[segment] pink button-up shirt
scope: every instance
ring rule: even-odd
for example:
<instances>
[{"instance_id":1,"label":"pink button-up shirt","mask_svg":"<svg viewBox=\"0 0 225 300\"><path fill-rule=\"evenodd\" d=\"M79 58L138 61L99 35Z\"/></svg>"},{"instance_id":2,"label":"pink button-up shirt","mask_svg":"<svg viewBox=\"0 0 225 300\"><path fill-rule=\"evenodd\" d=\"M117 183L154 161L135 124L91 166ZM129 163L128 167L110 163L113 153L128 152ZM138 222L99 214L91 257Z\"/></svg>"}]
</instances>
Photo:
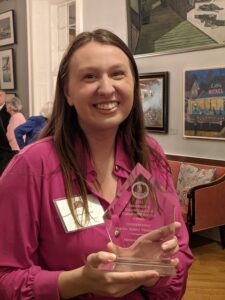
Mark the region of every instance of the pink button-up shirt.
<instances>
[{"instance_id":1,"label":"pink button-up shirt","mask_svg":"<svg viewBox=\"0 0 225 300\"><path fill-rule=\"evenodd\" d=\"M94 226L78 231L66 233L54 204L54 200L66 198L62 174L59 164L59 160L53 145L52 137L48 137L27 147L14 157L0 179L0 227L2 231L0 238L0 300L12 299L16 300L59 300L58 285L58 275L63 270L70 270L82 266L90 253L106 250L106 246L109 240L104 224ZM177 255L180 261L176 277L164 277L152 288L146 289L152 299L164 300L168 299L172 300L181 299L185 289L188 269L192 262L192 256L188 244L188 234L180 212L177 194L173 186L170 174L165 174L154 162L152 172L157 180L163 185L169 184L168 188L172 190L171 196L177 209L176 219L182 223L182 227L177 234L180 250ZM118 179L118 190L122 185L131 172L130 160L123 148L121 138L117 144L114 172ZM80 146L76 144L76 151L81 159L87 160L87 184L88 192L96 196L104 210L109 206L107 201L93 191L91 187L96 175L90 160L82 152ZM143 299L138 290L120 299L139 300ZM74 297L74 299L101 299L108 300L113 298L90 295ZM148 138L150 145L162 153L161 149L155 140ZM78 188L75 175L74 179L74 194L78 195Z\"/></svg>"}]
</instances>

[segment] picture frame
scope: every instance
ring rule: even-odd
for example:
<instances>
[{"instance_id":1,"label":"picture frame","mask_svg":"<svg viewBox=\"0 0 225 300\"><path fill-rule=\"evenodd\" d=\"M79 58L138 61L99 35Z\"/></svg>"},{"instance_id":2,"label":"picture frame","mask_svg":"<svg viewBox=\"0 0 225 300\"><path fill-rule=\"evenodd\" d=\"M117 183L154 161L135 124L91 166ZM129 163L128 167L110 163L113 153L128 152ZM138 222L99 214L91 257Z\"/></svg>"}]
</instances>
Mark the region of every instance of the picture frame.
<instances>
[{"instance_id":1,"label":"picture frame","mask_svg":"<svg viewBox=\"0 0 225 300\"><path fill-rule=\"evenodd\" d=\"M214 48L225 47L225 0L206 1L198 0L188 0L184 1L176 0L127 0L127 13L128 35L128 45L134 55L141 56L146 55L150 56L192 51L210 49Z\"/></svg>"},{"instance_id":2,"label":"picture frame","mask_svg":"<svg viewBox=\"0 0 225 300\"><path fill-rule=\"evenodd\" d=\"M4 90L11 90L15 89L15 85L14 68L14 53L12 48L10 49L0 51L0 88Z\"/></svg>"},{"instance_id":3,"label":"picture frame","mask_svg":"<svg viewBox=\"0 0 225 300\"><path fill-rule=\"evenodd\" d=\"M225 67L212 67L214 68L195 69L185 70L184 73L184 137L189 138L210 139L225 140Z\"/></svg>"},{"instance_id":4,"label":"picture frame","mask_svg":"<svg viewBox=\"0 0 225 300\"><path fill-rule=\"evenodd\" d=\"M11 10L0 14L0 46L4 46L14 44L15 42L15 37L14 18L14 12L15 11Z\"/></svg>"},{"instance_id":5,"label":"picture frame","mask_svg":"<svg viewBox=\"0 0 225 300\"><path fill-rule=\"evenodd\" d=\"M148 73L140 74L139 78L140 86L141 97L143 106L144 118L145 126L149 131L159 133L164 133L164 134L168 133L168 88L169 72L157 72L153 73Z\"/></svg>"}]
</instances>

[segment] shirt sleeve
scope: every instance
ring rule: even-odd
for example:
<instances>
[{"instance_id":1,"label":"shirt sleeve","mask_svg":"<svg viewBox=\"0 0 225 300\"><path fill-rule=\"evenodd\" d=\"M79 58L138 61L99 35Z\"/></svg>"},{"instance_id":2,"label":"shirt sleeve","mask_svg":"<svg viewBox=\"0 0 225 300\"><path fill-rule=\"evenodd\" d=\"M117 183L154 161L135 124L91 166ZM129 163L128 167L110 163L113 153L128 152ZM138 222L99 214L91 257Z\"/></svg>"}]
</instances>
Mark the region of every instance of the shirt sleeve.
<instances>
[{"instance_id":1,"label":"shirt sleeve","mask_svg":"<svg viewBox=\"0 0 225 300\"><path fill-rule=\"evenodd\" d=\"M39 215L41 207L41 190L42 176L35 176L34 170L28 165L23 156L19 154L11 161L0 180L0 228L4 228L3 232L0 236L0 299L25 300L60 300L57 284L60 271L49 271L41 268L40 260L38 252L39 244L39 238L40 220Z\"/></svg>"},{"instance_id":2,"label":"shirt sleeve","mask_svg":"<svg viewBox=\"0 0 225 300\"><path fill-rule=\"evenodd\" d=\"M189 247L189 235L180 210L180 206L178 196L175 189L172 179L171 173L160 170L162 175L161 180L165 181L168 189L170 190L171 196L174 200L176 213L176 221L181 222L181 227L176 234L178 240L179 248L179 252L174 256L179 258L179 264L176 270L176 276L172 277L162 277L154 287L144 289L149 293L152 300L166 300L164 299L173 300L180 300L185 292L188 274L188 270L191 265L193 261L193 257L191 251ZM160 155L166 159L166 157L161 147L155 140L151 140L150 143L153 148L157 150Z\"/></svg>"},{"instance_id":3,"label":"shirt sleeve","mask_svg":"<svg viewBox=\"0 0 225 300\"><path fill-rule=\"evenodd\" d=\"M26 135L32 131L35 124L31 117L26 122L21 125L17 127L16 127L14 131L17 142L21 150L22 149L26 146L24 145L26 145L24 137Z\"/></svg>"}]
</instances>

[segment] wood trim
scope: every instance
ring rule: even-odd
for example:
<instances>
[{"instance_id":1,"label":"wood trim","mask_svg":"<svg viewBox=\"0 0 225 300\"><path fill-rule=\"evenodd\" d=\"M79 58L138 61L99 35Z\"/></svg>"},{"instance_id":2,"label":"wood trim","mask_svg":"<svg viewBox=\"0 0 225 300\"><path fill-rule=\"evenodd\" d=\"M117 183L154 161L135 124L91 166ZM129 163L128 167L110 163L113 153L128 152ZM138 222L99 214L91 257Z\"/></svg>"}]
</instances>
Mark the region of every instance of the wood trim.
<instances>
[{"instance_id":1,"label":"wood trim","mask_svg":"<svg viewBox=\"0 0 225 300\"><path fill-rule=\"evenodd\" d=\"M183 162L192 163L202 164L216 166L221 167L225 167L225 161L223 160L218 160L206 158L199 158L195 157L183 156L176 155L166 154L168 160Z\"/></svg>"}]
</instances>

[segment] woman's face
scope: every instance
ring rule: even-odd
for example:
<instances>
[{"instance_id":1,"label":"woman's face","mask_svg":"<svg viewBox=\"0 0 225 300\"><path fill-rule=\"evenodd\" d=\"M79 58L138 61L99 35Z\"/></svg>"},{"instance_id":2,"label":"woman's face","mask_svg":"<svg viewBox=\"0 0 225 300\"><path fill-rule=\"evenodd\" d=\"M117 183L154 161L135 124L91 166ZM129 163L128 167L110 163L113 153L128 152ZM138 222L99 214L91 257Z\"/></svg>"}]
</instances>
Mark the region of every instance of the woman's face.
<instances>
[{"instance_id":1,"label":"woman's face","mask_svg":"<svg viewBox=\"0 0 225 300\"><path fill-rule=\"evenodd\" d=\"M89 133L104 130L114 129L117 130L119 125L126 119L132 109L134 89L134 82L128 57L122 50L115 46L109 45L105 45L95 42L90 42L77 50L72 57L69 67L69 81L65 91L69 106L74 106L77 112L79 123L84 132Z\"/></svg>"}]
</instances>

